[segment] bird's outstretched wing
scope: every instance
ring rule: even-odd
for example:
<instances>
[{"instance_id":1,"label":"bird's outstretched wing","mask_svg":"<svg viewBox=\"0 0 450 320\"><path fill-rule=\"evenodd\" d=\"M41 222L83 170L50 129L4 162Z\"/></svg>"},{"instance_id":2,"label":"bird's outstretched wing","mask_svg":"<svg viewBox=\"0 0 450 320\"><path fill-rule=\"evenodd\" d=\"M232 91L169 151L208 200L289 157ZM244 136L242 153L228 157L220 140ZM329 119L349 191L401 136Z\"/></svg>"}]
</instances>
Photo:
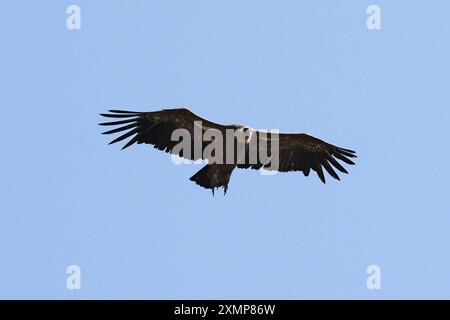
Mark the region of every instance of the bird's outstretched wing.
<instances>
[{"instance_id":1,"label":"bird's outstretched wing","mask_svg":"<svg viewBox=\"0 0 450 320\"><path fill-rule=\"evenodd\" d=\"M258 141L258 148L262 142L270 145L274 143L274 139L278 139L278 162L275 167L271 163L263 162L258 159L258 163L254 164L241 164L237 167L244 168L248 168L259 169L263 167L268 170L276 170L281 172L298 171L303 171L304 175L308 176L311 169L315 171L323 183L325 183L325 177L323 172L323 168L335 179L340 180L340 179L334 168L343 173L348 173L347 170L336 160L340 160L349 165L355 165L351 159L356 157L355 151L349 149L341 148L304 133L280 133L277 135L261 135L261 132L257 131Z\"/></svg>"},{"instance_id":2,"label":"bird's outstretched wing","mask_svg":"<svg viewBox=\"0 0 450 320\"><path fill-rule=\"evenodd\" d=\"M201 120L201 134L208 129L215 129L224 132L227 126L215 123L198 116L186 108L180 108L176 109L166 109L154 112L139 112L119 110L109 110L110 113L100 115L109 118L116 118L118 121L99 123L103 126L120 126L116 128L102 133L105 134L111 134L127 131L109 143L112 144L130 138L122 149L124 149L136 143L141 144L141 143L150 144L156 148L170 153L174 147L180 141L172 141L172 133L177 129L185 129L190 133L192 149L193 151L194 141L197 137L194 134L194 128ZM203 148L208 144L202 141L202 136L198 136L199 142L202 147L201 155L191 151L190 155L179 153L179 155L190 160L197 160L201 159L203 152Z\"/></svg>"}]
</instances>

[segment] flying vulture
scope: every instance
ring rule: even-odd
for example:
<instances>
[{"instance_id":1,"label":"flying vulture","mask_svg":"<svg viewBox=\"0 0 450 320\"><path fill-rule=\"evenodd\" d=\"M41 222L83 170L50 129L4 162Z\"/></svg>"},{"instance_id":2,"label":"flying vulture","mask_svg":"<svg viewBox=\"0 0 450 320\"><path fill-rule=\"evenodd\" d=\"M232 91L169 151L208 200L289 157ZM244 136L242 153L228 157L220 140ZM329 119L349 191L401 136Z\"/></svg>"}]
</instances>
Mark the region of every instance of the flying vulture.
<instances>
[{"instance_id":1,"label":"flying vulture","mask_svg":"<svg viewBox=\"0 0 450 320\"><path fill-rule=\"evenodd\" d=\"M189 160L207 160L207 164L189 179L204 188L215 190L222 186L226 195L231 174L235 168L245 168L273 170L281 172L302 171L304 176L308 176L311 169L315 171L322 182L326 183L323 168L335 179L340 180L334 168L343 173L349 173L337 160L353 166L355 164L350 158L356 157L355 151L335 146L305 133L282 133L259 131L244 125L222 125L202 118L185 108L177 108L151 112L141 112L118 110L112 110L100 116L114 119L116 121L99 123L103 126L119 126L102 134L111 134L126 131L109 143L112 144L129 138L122 150L136 143L141 144L151 144L157 149L180 156ZM185 148L180 148L180 137L183 137ZM174 132L184 133L174 138ZM227 135L229 131L239 134ZM230 152L229 143L233 146ZM209 131L209 140L206 136ZM243 139L238 135L242 133ZM216 143L212 149L212 143Z\"/></svg>"}]
</instances>

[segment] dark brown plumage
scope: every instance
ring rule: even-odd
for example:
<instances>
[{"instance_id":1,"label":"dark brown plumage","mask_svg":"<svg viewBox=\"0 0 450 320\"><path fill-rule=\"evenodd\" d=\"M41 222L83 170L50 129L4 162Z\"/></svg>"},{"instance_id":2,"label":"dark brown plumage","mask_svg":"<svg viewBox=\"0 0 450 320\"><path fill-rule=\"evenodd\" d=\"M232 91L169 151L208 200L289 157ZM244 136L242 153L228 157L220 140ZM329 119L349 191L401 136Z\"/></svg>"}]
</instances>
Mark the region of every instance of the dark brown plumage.
<instances>
[{"instance_id":1,"label":"dark brown plumage","mask_svg":"<svg viewBox=\"0 0 450 320\"><path fill-rule=\"evenodd\" d=\"M215 123L200 117L185 108L180 108L149 112L138 112L118 110L112 110L108 113L100 115L109 118L115 118L117 121L99 123L103 126L120 126L102 133L106 134L123 133L118 137L109 143L112 144L129 138L122 150L136 143L152 144L157 149L176 154L190 160L206 159L209 163L189 179L204 187L210 189L214 192L214 188L223 187L226 194L230 177L234 168L245 168L275 170L282 172L297 171L302 171L305 176L309 175L311 169L316 172L322 182L326 183L323 168L335 179L340 180L335 169L343 173L349 173L337 160L350 165L355 165L351 158L356 158L355 151L338 147L304 133L281 133L276 136L241 125L223 125ZM236 153L232 163L225 164L226 148L218 151L223 161L218 163L212 163L210 159L204 155L205 149L211 142L196 138L194 133L196 121L201 121L201 128L196 129L204 134L208 129L221 133L225 138L227 129L248 131L250 138L245 141L245 159L236 159ZM272 149L278 151L278 161L277 166L272 166L272 162L264 162L258 155L256 163L249 160L249 153L262 146L264 141L269 146L278 144L278 148ZM184 154L173 149L180 141L172 141L172 132L177 129L185 129L191 135L191 154ZM196 154L194 151L196 142L200 146L201 152ZM255 146L251 141L258 141Z\"/></svg>"}]
</instances>

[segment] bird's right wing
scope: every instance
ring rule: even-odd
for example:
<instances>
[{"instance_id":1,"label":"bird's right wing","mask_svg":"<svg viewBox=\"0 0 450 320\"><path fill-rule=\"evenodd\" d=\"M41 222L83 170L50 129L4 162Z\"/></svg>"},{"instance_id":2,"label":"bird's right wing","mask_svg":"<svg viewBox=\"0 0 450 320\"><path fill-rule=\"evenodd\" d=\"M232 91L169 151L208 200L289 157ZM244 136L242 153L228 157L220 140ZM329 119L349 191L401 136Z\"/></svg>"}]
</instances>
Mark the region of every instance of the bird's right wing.
<instances>
[{"instance_id":1,"label":"bird's right wing","mask_svg":"<svg viewBox=\"0 0 450 320\"><path fill-rule=\"evenodd\" d=\"M282 172L295 171L303 171L304 175L308 176L311 169L315 171L323 183L325 183L325 177L322 168L324 168L334 179L341 180L333 168L335 168L344 174L349 172L336 160L340 160L350 165L355 165L351 159L356 157L355 151L339 147L314 137L305 133L295 133L263 134L260 130L255 133L258 138L258 149L264 144L268 145L267 149L271 151L271 145L278 145L278 149L274 147L270 156L277 157L277 159L271 157L270 162L262 161L258 158L258 162L254 164L249 164L237 165L241 168L249 168L258 169L263 168L269 170L274 170ZM275 167L273 161L277 161Z\"/></svg>"}]
</instances>

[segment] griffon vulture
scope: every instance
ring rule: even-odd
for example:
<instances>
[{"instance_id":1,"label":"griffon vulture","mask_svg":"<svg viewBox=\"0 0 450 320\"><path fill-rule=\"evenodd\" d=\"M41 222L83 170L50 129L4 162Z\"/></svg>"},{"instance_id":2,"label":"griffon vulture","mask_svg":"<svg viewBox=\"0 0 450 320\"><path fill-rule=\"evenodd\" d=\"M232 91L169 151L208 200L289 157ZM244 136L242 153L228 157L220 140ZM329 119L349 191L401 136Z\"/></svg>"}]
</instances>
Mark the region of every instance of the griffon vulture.
<instances>
[{"instance_id":1,"label":"griffon vulture","mask_svg":"<svg viewBox=\"0 0 450 320\"><path fill-rule=\"evenodd\" d=\"M153 145L156 149L175 154L190 160L196 160L203 159L209 162L189 179L206 189L212 189L213 195L215 188L223 187L226 195L231 174L235 168L245 168L275 170L282 172L297 171L302 171L305 176L309 175L311 169L315 171L322 182L326 183L323 168L335 179L340 180L333 167L343 173L349 173L337 160L341 160L347 164L355 165L351 158L356 157L354 150L341 148L304 133L278 133L259 131L243 125L223 125L209 121L184 108L177 108L151 112L141 112L117 110L112 110L100 116L119 119L116 121L99 123L103 126L120 126L102 133L111 134L129 130L109 143L112 144L129 138L122 150L136 143L140 144L144 143ZM184 142L188 148L179 149L180 137L174 139L173 134L176 130L187 135ZM229 130L239 133L234 136L226 136ZM234 147L230 150L226 146L231 139ZM221 145L217 144L211 149L211 144L224 140ZM204 139L208 130L214 133L209 135L209 139ZM264 148L267 157L261 156ZM217 134L222 135L223 139L217 139ZM237 138L241 133L244 138Z\"/></svg>"}]
</instances>

